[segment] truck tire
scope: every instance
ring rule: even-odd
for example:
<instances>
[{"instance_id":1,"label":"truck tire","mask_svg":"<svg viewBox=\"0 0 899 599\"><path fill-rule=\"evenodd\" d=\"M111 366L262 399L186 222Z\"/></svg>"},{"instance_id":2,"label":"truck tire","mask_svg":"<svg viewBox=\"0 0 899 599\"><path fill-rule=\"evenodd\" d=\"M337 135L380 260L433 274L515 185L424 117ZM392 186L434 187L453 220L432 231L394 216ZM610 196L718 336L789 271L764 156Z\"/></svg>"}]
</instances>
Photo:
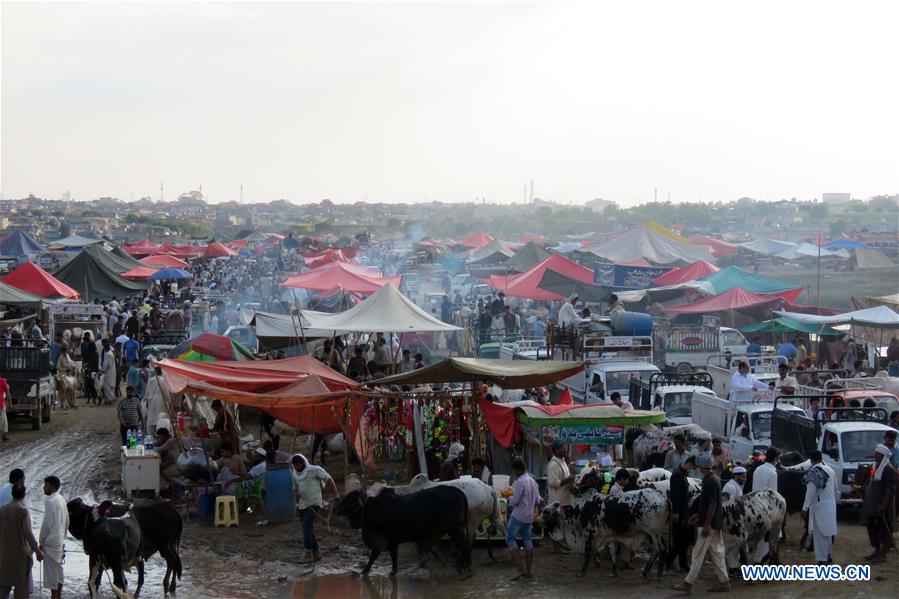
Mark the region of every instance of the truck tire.
<instances>
[{"instance_id":1,"label":"truck tire","mask_svg":"<svg viewBox=\"0 0 899 599\"><path fill-rule=\"evenodd\" d=\"M41 419L42 423L46 423L50 422L51 417L52 403L52 396L48 396L44 402L42 402L42 406Z\"/></svg>"},{"instance_id":2,"label":"truck tire","mask_svg":"<svg viewBox=\"0 0 899 599\"><path fill-rule=\"evenodd\" d=\"M32 430L37 431L41 430L42 424L42 407L40 401L36 410L32 411L31 422Z\"/></svg>"},{"instance_id":3,"label":"truck tire","mask_svg":"<svg viewBox=\"0 0 899 599\"><path fill-rule=\"evenodd\" d=\"M677 374L686 375L691 374L694 370L692 365L686 362L680 362L676 367L675 371Z\"/></svg>"}]
</instances>

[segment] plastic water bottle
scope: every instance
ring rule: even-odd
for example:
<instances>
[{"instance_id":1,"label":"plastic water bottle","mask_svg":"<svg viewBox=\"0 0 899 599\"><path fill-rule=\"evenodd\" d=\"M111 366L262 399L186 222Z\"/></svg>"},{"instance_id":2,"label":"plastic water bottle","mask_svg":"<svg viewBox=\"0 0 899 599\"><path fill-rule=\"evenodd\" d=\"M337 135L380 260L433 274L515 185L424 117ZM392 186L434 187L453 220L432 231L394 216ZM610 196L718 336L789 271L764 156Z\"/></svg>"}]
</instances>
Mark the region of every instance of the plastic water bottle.
<instances>
[{"instance_id":1,"label":"plastic water bottle","mask_svg":"<svg viewBox=\"0 0 899 599\"><path fill-rule=\"evenodd\" d=\"M136 437L136 446L138 451L138 455L143 455L144 451L143 439L143 435L142 430L138 429Z\"/></svg>"}]
</instances>

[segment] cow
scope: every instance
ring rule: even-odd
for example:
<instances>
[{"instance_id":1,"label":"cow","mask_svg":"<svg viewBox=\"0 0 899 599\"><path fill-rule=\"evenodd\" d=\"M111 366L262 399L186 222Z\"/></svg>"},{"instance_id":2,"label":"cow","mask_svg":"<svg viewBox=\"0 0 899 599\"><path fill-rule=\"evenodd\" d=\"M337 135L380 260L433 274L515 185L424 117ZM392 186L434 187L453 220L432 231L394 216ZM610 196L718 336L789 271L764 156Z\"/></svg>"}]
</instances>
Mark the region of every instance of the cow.
<instances>
[{"instance_id":1,"label":"cow","mask_svg":"<svg viewBox=\"0 0 899 599\"><path fill-rule=\"evenodd\" d=\"M164 593L175 593L177 580L182 577L182 565L179 553L183 523L177 511L168 503L158 502L142 505L115 504L110 501L104 501L98 506L88 506L79 497L68 502L67 506L70 517L69 532L77 539L82 541L89 556L90 572L89 589L93 598L97 592L103 568L113 569L115 586L123 590L127 588L123 570L138 565L138 582L134 595L138 595L143 583L143 562L158 551L166 562L167 570L163 581Z\"/></svg>"},{"instance_id":2,"label":"cow","mask_svg":"<svg viewBox=\"0 0 899 599\"><path fill-rule=\"evenodd\" d=\"M451 486L459 489L465 494L468 504L468 520L467 525L471 543L478 531L481 530L486 520L490 520L491 524L502 533L505 534L505 523L500 514L499 498L494 488L478 479L459 479L448 481L430 481L426 474L417 474L408 485L390 487L399 495L407 495L425 489L443 485ZM489 557L495 561L489 542L487 545Z\"/></svg>"},{"instance_id":3,"label":"cow","mask_svg":"<svg viewBox=\"0 0 899 599\"><path fill-rule=\"evenodd\" d=\"M775 564L779 563L777 544L786 516L787 502L779 493L770 489L765 489L733 498L730 494L722 494L722 529L726 551L747 544L751 552L761 540L767 539L769 543L769 553L763 558L763 562L769 559ZM691 505L691 511L698 511L698 496Z\"/></svg>"},{"instance_id":4,"label":"cow","mask_svg":"<svg viewBox=\"0 0 899 599\"><path fill-rule=\"evenodd\" d=\"M792 515L801 511L803 507L806 493L806 484L803 480L806 473L799 464L788 468L777 467L777 491L786 501L787 514ZM744 488L751 491L754 471L763 462L757 462L747 466L747 478ZM808 537L808 530L806 526L800 542L801 549ZM786 521L782 529L785 540L786 536Z\"/></svg>"},{"instance_id":5,"label":"cow","mask_svg":"<svg viewBox=\"0 0 899 599\"><path fill-rule=\"evenodd\" d=\"M635 552L648 542L652 549L651 557L643 568L642 575L647 576L654 563L658 560L658 575L661 576L663 561L662 557L666 551L670 514L669 502L663 492L647 488L612 496L594 494L581 500L576 506L560 506L557 502L549 506L543 512L545 530L555 542L565 540L568 544L584 553L584 560L581 572L585 572L592 552L603 550L614 543ZM617 575L616 553L612 552L613 574Z\"/></svg>"},{"instance_id":6,"label":"cow","mask_svg":"<svg viewBox=\"0 0 899 599\"><path fill-rule=\"evenodd\" d=\"M471 548L468 526L468 502L463 491L453 486L439 485L402 496L394 490L385 486L370 490L370 495L362 490L349 491L335 508L335 514L347 516L352 528L362 530L363 542L371 551L368 561L361 573L367 575L378 556L384 551L389 551L392 562L391 576L395 576L398 568L397 561L398 545L411 542L427 549L437 544L444 535L450 536L458 551L457 571L465 577L470 576Z\"/></svg>"}]
</instances>

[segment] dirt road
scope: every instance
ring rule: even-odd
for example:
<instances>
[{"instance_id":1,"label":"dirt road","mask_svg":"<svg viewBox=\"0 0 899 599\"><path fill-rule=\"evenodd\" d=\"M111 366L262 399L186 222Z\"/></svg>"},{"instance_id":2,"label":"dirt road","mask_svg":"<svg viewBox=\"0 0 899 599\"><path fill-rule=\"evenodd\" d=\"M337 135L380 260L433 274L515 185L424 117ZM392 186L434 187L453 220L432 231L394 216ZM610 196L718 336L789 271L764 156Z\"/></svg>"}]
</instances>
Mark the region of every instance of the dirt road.
<instances>
[{"instance_id":1,"label":"dirt road","mask_svg":"<svg viewBox=\"0 0 899 599\"><path fill-rule=\"evenodd\" d=\"M359 571L367 556L357 531L348 530L344 521L318 522L318 534L325 557L314 569L297 564L302 552L299 523L259 526L261 517L243 513L239 528L214 528L192 517L186 518L182 554L185 570L178 595L193 598L380 597L496 597L595 596L601 593L650 597L676 597L667 587L680 580L680 575L667 574L660 580L640 578L639 569L625 570L614 580L607 565L591 568L586 577L574 576L580 565L580 557L551 555L544 546L536 551L534 582L509 582L514 570L501 544L493 547L499 561L491 563L482 545L474 549L474 577L459 582L451 568L452 559L431 560L425 568L419 567L412 546L400 548L400 575L394 580L387 578L391 561L382 555L367 582L351 574ZM12 424L12 441L0 446L0 471L4 477L13 466L26 470L35 535L40 527L43 504L40 482L51 473L62 478L64 497L96 501L118 497L118 436L113 408L79 408L73 411L54 411L52 422L40 432L31 432L26 422ZM747 586L736 582L732 594L753 598L788 597L896 597L899 574L899 557L893 552L885 564L874 566L870 583L770 583ZM840 565L862 563L862 557L870 552L864 529L856 524L853 513L847 511L833 555ZM66 597L87 597L87 564L79 541L67 539ZM781 548L782 563L813 563L813 555L796 549L799 518L793 516L787 526L791 541ZM156 556L149 561L143 597L160 597L164 563ZM326 467L339 479L343 468L338 457ZM708 569L697 587L700 592L713 577ZM108 582L104 580L103 597L112 597ZM40 581L40 569L33 569L36 587Z\"/></svg>"}]
</instances>

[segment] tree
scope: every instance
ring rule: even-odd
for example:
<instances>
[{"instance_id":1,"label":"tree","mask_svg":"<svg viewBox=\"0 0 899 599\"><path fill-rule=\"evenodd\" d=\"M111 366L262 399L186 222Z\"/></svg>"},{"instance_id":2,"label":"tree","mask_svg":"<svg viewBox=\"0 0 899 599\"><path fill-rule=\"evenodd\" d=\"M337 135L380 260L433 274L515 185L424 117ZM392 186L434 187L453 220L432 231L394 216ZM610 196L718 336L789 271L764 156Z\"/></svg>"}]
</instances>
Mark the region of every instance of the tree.
<instances>
[{"instance_id":1,"label":"tree","mask_svg":"<svg viewBox=\"0 0 899 599\"><path fill-rule=\"evenodd\" d=\"M398 231L402 225L402 221L398 218L392 217L387 220L386 225L387 230L392 231Z\"/></svg>"},{"instance_id":2,"label":"tree","mask_svg":"<svg viewBox=\"0 0 899 599\"><path fill-rule=\"evenodd\" d=\"M71 230L69 225L63 220L61 220L59 226L59 238L63 238L67 237L71 235Z\"/></svg>"},{"instance_id":3,"label":"tree","mask_svg":"<svg viewBox=\"0 0 899 599\"><path fill-rule=\"evenodd\" d=\"M82 212L81 217L84 218L94 218L101 217L101 214L99 212L92 210L87 210Z\"/></svg>"}]
</instances>

